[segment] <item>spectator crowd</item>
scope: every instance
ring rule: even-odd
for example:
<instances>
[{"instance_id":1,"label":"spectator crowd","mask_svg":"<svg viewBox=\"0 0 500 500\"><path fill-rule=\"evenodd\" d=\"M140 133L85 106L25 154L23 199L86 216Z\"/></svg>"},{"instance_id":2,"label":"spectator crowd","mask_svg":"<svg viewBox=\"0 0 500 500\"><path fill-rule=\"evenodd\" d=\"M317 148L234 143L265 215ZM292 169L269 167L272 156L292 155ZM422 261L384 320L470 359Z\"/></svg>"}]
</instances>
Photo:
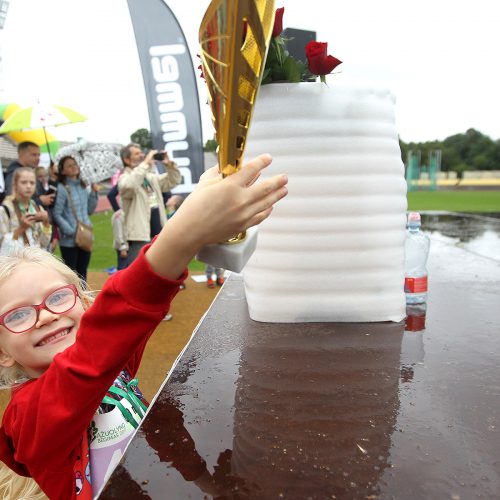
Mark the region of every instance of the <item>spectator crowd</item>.
<instances>
[{"instance_id":1,"label":"spectator crowd","mask_svg":"<svg viewBox=\"0 0 500 500\"><path fill-rule=\"evenodd\" d=\"M40 166L40 147L32 142L23 142L18 145L18 158L9 165L5 174L4 190L0 194L0 254L10 253L15 247L36 246L54 253L58 247L63 261L85 281L91 256L91 245L82 243L79 232L92 233L91 214L96 210L100 186L94 183L88 184L82 177L77 160L71 156L64 156L47 168ZM123 167L111 178L112 186L107 196L114 213L112 217L113 246L116 251L116 270L123 270L137 258L141 249L157 235L183 202L183 196L171 194L171 190L181 182L181 174L176 163L169 158L167 153L154 150L145 153L138 144L129 144L119 151ZM222 270L216 270L217 284L223 284ZM213 287L211 276L212 269L207 270L208 286Z\"/></svg>"}]
</instances>

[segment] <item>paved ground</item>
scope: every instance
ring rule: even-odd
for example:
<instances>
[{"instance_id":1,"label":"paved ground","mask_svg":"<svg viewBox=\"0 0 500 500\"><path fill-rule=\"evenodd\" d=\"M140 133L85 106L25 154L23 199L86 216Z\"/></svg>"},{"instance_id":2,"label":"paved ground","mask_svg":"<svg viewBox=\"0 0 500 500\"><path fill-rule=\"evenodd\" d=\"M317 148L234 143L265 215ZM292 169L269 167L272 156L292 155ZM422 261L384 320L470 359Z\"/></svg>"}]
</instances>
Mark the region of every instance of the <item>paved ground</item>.
<instances>
[{"instance_id":1,"label":"paved ground","mask_svg":"<svg viewBox=\"0 0 500 500\"><path fill-rule=\"evenodd\" d=\"M243 283L232 276L223 288L134 438L100 498L155 499L171 498L199 500L210 498L269 499L341 498L426 500L500 498L499 452L500 338L500 219L483 216L425 212L421 223L431 239L429 262L429 293L426 305L407 307L407 323L261 323L249 319Z\"/></svg>"},{"instance_id":2,"label":"paved ground","mask_svg":"<svg viewBox=\"0 0 500 500\"><path fill-rule=\"evenodd\" d=\"M157 391L177 356L186 344L199 321L217 294L219 289L208 289L205 283L197 283L189 277L186 283L186 289L179 292L172 306L173 320L161 323L151 338L145 352L142 364L138 374L141 388L147 399L151 400ZM88 279L90 286L94 289L99 289L108 277L107 273L99 272L90 272ZM9 397L8 391L0 391L0 414L2 414L5 405Z\"/></svg>"}]
</instances>

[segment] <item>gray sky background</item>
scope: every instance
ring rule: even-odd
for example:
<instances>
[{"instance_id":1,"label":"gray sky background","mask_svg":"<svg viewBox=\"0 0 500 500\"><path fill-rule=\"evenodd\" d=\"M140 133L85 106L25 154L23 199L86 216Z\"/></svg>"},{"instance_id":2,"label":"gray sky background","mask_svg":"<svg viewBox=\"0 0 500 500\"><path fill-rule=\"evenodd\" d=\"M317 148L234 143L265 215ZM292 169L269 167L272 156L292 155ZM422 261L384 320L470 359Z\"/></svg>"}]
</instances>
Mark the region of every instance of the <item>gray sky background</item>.
<instances>
[{"instance_id":1,"label":"gray sky background","mask_svg":"<svg viewBox=\"0 0 500 500\"><path fill-rule=\"evenodd\" d=\"M285 6L284 26L314 30L318 40L328 42L329 52L345 62L339 67L343 74L327 79L332 87L336 79L365 81L387 86L395 93L397 126L402 139L407 142L440 139L473 127L495 140L500 139L500 66L497 61L500 44L500 2L496 0L477 0L465 3L448 0L423 0L410 2L406 0L352 0L341 2L326 0L276 0L276 7ZM141 127L149 128L145 95L133 31L126 0L11 0L3 37L4 76L2 101L27 106L37 100L72 107L89 117L89 121L50 130L57 139L73 140L79 137L97 141L128 142L131 133ZM197 67L198 28L210 0L166 0L180 22ZM212 137L213 131L210 121L204 84L200 79L199 88L205 140Z\"/></svg>"}]
</instances>

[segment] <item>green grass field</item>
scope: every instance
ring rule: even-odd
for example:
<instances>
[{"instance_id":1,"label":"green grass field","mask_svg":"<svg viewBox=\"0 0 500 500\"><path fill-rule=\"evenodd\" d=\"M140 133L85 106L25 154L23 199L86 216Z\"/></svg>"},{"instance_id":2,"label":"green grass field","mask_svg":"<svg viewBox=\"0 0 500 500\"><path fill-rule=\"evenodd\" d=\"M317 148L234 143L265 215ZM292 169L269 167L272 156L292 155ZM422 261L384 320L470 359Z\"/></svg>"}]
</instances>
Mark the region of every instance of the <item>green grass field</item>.
<instances>
[{"instance_id":1,"label":"green grass field","mask_svg":"<svg viewBox=\"0 0 500 500\"><path fill-rule=\"evenodd\" d=\"M414 211L437 210L464 212L500 212L500 191L492 191L486 190L468 191L415 191L408 193L408 209Z\"/></svg>"},{"instance_id":2,"label":"green grass field","mask_svg":"<svg viewBox=\"0 0 500 500\"><path fill-rule=\"evenodd\" d=\"M439 210L465 212L500 212L500 191L416 191L408 193L408 209L414 211ZM116 253L112 246L111 211L103 213L95 214L91 217L93 222L95 234L95 243L89 269L93 271L102 271L116 265ZM200 271L204 270L204 264L195 260L189 265L190 271Z\"/></svg>"},{"instance_id":3,"label":"green grass field","mask_svg":"<svg viewBox=\"0 0 500 500\"><path fill-rule=\"evenodd\" d=\"M113 248L113 242L111 220L112 211L98 213L90 216L94 227L95 241L90 263L89 268L90 271L103 271L111 267L116 266L117 261L116 252ZM188 268L195 272L204 270L205 264L193 259ZM60 252L57 250L56 255L60 256Z\"/></svg>"}]
</instances>

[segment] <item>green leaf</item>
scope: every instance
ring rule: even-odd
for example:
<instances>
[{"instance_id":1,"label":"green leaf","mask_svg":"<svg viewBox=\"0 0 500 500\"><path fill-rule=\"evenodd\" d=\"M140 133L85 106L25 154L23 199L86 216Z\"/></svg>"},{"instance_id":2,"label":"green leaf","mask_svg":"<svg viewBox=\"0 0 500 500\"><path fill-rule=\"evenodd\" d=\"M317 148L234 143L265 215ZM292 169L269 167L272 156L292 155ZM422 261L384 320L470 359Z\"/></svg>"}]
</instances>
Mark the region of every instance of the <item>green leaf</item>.
<instances>
[{"instance_id":1,"label":"green leaf","mask_svg":"<svg viewBox=\"0 0 500 500\"><path fill-rule=\"evenodd\" d=\"M300 68L296 60L289 56L285 60L283 66L283 70L285 74L286 78L289 82L300 82L301 78L301 73Z\"/></svg>"},{"instance_id":2,"label":"green leaf","mask_svg":"<svg viewBox=\"0 0 500 500\"><path fill-rule=\"evenodd\" d=\"M284 81L288 78L286 78L286 74L283 67L279 66L276 66L272 68L271 73L272 81Z\"/></svg>"},{"instance_id":3,"label":"green leaf","mask_svg":"<svg viewBox=\"0 0 500 500\"><path fill-rule=\"evenodd\" d=\"M279 61L277 52L271 46L268 51L266 62L266 67L268 67L272 66L272 64L277 62Z\"/></svg>"},{"instance_id":4,"label":"green leaf","mask_svg":"<svg viewBox=\"0 0 500 500\"><path fill-rule=\"evenodd\" d=\"M271 72L270 68L265 68L263 74L261 84L265 84L273 82L272 81L271 76Z\"/></svg>"}]
</instances>

